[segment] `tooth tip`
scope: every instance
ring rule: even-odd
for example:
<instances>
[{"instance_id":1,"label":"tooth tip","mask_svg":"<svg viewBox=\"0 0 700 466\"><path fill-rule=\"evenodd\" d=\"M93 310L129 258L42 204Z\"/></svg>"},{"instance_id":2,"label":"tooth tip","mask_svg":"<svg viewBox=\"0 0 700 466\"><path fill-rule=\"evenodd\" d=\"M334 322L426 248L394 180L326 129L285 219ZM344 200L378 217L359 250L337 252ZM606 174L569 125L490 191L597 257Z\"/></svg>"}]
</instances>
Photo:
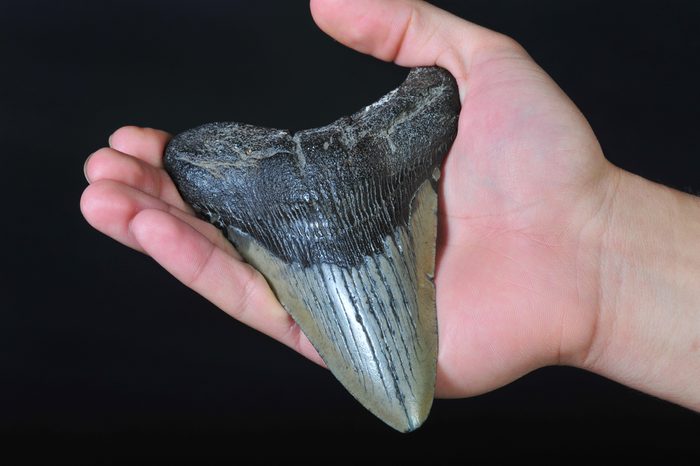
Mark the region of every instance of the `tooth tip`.
<instances>
[{"instance_id":1,"label":"tooth tip","mask_svg":"<svg viewBox=\"0 0 700 466\"><path fill-rule=\"evenodd\" d=\"M418 417L414 417L408 418L408 422L405 429L402 431L406 433L411 432L412 432L418 429L423 423L426 419L427 418L422 416Z\"/></svg>"},{"instance_id":2,"label":"tooth tip","mask_svg":"<svg viewBox=\"0 0 700 466\"><path fill-rule=\"evenodd\" d=\"M398 431L404 433L413 431L419 428L425 422L429 415L432 406L434 395L433 385L428 383L427 378L423 383L413 387L414 393L408 394L408 387L402 387L401 392L407 395L400 400L397 398L383 398L381 401L367 397L366 393L360 394L351 389L351 391L361 403L371 412L389 426Z\"/></svg>"},{"instance_id":3,"label":"tooth tip","mask_svg":"<svg viewBox=\"0 0 700 466\"><path fill-rule=\"evenodd\" d=\"M424 403L416 403L409 406L399 406L392 410L389 416L382 417L383 421L398 431L405 433L414 431L421 427L428 417L430 410L432 399Z\"/></svg>"},{"instance_id":4,"label":"tooth tip","mask_svg":"<svg viewBox=\"0 0 700 466\"><path fill-rule=\"evenodd\" d=\"M416 406L416 410L408 413L406 427L403 432L412 432L421 427L427 418L430 410L429 405L427 409L423 406Z\"/></svg>"}]
</instances>

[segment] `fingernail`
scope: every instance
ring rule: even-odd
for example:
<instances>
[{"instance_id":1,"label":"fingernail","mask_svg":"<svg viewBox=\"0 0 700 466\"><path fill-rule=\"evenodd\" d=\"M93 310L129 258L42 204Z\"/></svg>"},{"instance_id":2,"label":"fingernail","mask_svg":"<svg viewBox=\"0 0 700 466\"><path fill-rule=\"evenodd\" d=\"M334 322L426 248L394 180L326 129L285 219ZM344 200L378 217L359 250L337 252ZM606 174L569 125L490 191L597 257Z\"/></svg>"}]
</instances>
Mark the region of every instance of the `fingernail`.
<instances>
[{"instance_id":1,"label":"fingernail","mask_svg":"<svg viewBox=\"0 0 700 466\"><path fill-rule=\"evenodd\" d=\"M94 152L88 156L84 163L83 168L85 178L89 184L91 182L88 176L87 170L87 166L89 161L92 157L94 154Z\"/></svg>"}]
</instances>

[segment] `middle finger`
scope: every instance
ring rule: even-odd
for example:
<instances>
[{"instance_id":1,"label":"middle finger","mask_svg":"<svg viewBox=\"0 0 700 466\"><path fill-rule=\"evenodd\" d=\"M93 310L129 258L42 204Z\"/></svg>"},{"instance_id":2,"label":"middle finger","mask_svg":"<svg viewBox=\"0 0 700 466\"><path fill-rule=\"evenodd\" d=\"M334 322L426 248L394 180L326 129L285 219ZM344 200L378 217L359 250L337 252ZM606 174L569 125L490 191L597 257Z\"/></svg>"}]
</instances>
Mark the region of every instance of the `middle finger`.
<instances>
[{"instance_id":1,"label":"middle finger","mask_svg":"<svg viewBox=\"0 0 700 466\"><path fill-rule=\"evenodd\" d=\"M86 162L85 173L90 183L102 180L113 180L128 185L153 197L158 198L180 210L192 214L193 210L181 197L170 177L164 169L156 167L137 158L110 148L105 147L92 154Z\"/></svg>"}]
</instances>

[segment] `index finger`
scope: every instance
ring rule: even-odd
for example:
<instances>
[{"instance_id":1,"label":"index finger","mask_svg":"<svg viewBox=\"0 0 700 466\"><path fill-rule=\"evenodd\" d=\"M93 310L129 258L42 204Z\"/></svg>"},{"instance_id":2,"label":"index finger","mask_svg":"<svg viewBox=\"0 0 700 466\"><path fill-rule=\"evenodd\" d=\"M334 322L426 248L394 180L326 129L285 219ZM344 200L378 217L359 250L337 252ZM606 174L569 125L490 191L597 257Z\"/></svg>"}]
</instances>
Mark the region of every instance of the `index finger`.
<instances>
[{"instance_id":1,"label":"index finger","mask_svg":"<svg viewBox=\"0 0 700 466\"><path fill-rule=\"evenodd\" d=\"M163 155L167 144L172 137L170 134L164 131L151 128L132 126L125 126L118 129L110 136L109 141L110 147L123 153L131 155L159 168L163 168Z\"/></svg>"}]
</instances>

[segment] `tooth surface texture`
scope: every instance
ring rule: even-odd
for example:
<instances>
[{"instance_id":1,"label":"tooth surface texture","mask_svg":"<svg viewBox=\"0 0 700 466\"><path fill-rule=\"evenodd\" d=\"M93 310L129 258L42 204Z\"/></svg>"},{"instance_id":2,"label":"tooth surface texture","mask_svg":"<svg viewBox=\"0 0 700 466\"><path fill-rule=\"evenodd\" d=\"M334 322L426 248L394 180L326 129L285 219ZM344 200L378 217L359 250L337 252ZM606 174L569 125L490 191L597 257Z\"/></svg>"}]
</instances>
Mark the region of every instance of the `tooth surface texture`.
<instances>
[{"instance_id":1,"label":"tooth surface texture","mask_svg":"<svg viewBox=\"0 0 700 466\"><path fill-rule=\"evenodd\" d=\"M447 71L437 67L414 68L401 86L359 112L324 127L290 133L286 131L235 123L210 123L179 134L168 145L164 162L184 199L202 216L221 228L243 257L264 275L279 300L308 337L335 376L358 401L392 427L403 432L417 428L428 415L434 394L437 357L437 327L433 281L437 222L437 182L440 164L455 138L460 105L455 81Z\"/></svg>"}]
</instances>

